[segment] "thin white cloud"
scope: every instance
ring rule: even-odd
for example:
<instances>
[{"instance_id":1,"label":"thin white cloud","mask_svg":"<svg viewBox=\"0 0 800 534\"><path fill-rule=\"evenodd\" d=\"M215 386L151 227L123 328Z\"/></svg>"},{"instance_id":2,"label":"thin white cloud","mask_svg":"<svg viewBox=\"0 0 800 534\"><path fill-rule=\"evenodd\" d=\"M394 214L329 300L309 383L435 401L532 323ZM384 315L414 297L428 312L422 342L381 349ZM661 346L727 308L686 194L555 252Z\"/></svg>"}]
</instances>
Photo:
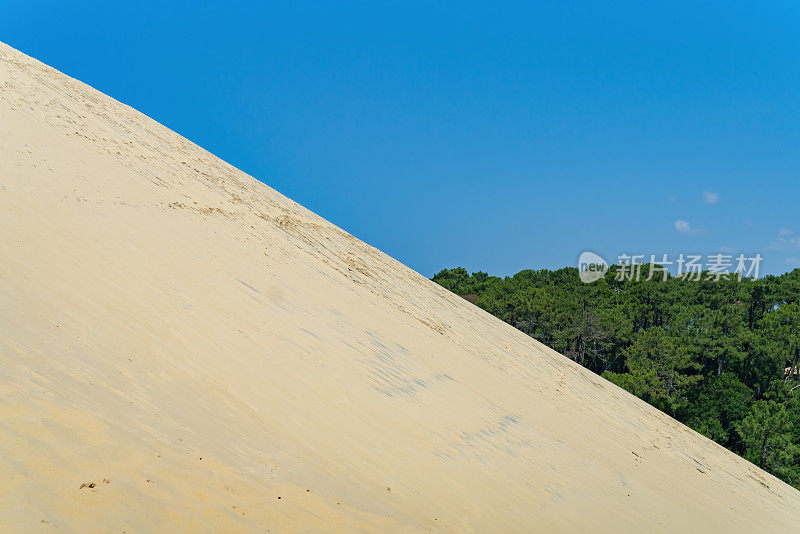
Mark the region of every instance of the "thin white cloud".
<instances>
[{"instance_id":1,"label":"thin white cloud","mask_svg":"<svg viewBox=\"0 0 800 534\"><path fill-rule=\"evenodd\" d=\"M769 250L792 250L800 248L800 236L796 236L792 237L793 233L790 229L783 227L778 230L778 237L774 238L766 248Z\"/></svg>"},{"instance_id":2,"label":"thin white cloud","mask_svg":"<svg viewBox=\"0 0 800 534\"><path fill-rule=\"evenodd\" d=\"M676 230L682 233L693 233L694 231L688 221L677 219L674 224Z\"/></svg>"},{"instance_id":3,"label":"thin white cloud","mask_svg":"<svg viewBox=\"0 0 800 534\"><path fill-rule=\"evenodd\" d=\"M719 195L716 193L708 191L707 191L702 194L704 202L709 203L707 204L712 204L716 203L719 199Z\"/></svg>"},{"instance_id":4,"label":"thin white cloud","mask_svg":"<svg viewBox=\"0 0 800 534\"><path fill-rule=\"evenodd\" d=\"M771 250L788 250L800 248L800 237L779 237L773 240L767 248Z\"/></svg>"}]
</instances>

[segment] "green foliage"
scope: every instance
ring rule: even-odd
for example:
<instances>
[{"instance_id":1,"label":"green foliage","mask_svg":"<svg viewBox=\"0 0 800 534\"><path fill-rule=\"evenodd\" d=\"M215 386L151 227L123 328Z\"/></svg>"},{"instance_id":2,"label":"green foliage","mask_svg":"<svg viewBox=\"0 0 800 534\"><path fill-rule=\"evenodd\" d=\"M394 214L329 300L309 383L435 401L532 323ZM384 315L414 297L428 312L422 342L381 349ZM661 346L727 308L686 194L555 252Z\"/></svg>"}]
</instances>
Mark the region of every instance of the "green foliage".
<instances>
[{"instance_id":1,"label":"green foliage","mask_svg":"<svg viewBox=\"0 0 800 534\"><path fill-rule=\"evenodd\" d=\"M794 485L800 484L800 375L794 371L800 366L800 270L759 280L684 280L658 273L646 281L650 266L642 266L642 280L618 280L613 266L603 279L591 284L581 284L576 268L553 270L525 270L505 279L460 268L442 270L433 280L613 382L717 442Z\"/></svg>"},{"instance_id":2,"label":"green foliage","mask_svg":"<svg viewBox=\"0 0 800 534\"><path fill-rule=\"evenodd\" d=\"M685 422L694 429L721 444L735 451L742 450L743 446L736 429L736 424L744 418L753 403L753 392L734 374L730 372L724 372L720 375L706 378L698 387L686 412Z\"/></svg>"},{"instance_id":3,"label":"green foliage","mask_svg":"<svg viewBox=\"0 0 800 534\"><path fill-rule=\"evenodd\" d=\"M640 331L630 346L622 351L628 371L623 382L619 381L619 374L608 372L602 375L674 417L678 411L688 407L688 393L703 377L693 373L700 369L700 365L692 361L690 353L677 339L669 336L661 326Z\"/></svg>"},{"instance_id":4,"label":"green foliage","mask_svg":"<svg viewBox=\"0 0 800 534\"><path fill-rule=\"evenodd\" d=\"M796 478L793 464L797 453L797 446L794 439L792 425L785 405L771 400L759 400L754 403L749 413L737 426L737 430L741 437L744 447L743 456L747 459L760 467L790 480Z\"/></svg>"}]
</instances>

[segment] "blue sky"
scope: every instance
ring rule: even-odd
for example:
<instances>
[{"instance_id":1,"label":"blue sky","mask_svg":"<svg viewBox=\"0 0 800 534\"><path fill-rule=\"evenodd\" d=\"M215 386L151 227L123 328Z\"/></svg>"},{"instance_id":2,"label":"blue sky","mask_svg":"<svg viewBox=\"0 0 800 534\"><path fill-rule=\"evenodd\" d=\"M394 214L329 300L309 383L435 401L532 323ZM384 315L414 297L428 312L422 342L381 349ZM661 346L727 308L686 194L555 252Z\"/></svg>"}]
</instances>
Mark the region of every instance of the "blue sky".
<instances>
[{"instance_id":1,"label":"blue sky","mask_svg":"<svg viewBox=\"0 0 800 534\"><path fill-rule=\"evenodd\" d=\"M593 249L612 261L621 253L762 253L762 271L780 273L800 265L800 5L795 2L663 2L482 3L462 2L141 2L119 7L108 3L5 0L0 21L0 39L143 112L429 277L442 268L459 265L502 275L528 268L573 266L582 250Z\"/></svg>"}]
</instances>

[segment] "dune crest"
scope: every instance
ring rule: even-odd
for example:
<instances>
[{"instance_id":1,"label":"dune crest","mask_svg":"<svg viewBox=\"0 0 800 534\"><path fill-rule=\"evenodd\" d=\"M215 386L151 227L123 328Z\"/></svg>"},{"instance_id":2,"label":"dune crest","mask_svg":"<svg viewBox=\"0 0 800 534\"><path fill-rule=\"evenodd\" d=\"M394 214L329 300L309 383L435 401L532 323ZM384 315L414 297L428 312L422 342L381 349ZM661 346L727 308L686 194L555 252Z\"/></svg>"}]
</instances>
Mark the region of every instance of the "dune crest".
<instances>
[{"instance_id":1,"label":"dune crest","mask_svg":"<svg viewBox=\"0 0 800 534\"><path fill-rule=\"evenodd\" d=\"M0 442L0 531L24 531L49 527L63 531L424 531L791 532L800 520L800 492L432 282L133 109L9 47L0 43Z\"/></svg>"}]
</instances>

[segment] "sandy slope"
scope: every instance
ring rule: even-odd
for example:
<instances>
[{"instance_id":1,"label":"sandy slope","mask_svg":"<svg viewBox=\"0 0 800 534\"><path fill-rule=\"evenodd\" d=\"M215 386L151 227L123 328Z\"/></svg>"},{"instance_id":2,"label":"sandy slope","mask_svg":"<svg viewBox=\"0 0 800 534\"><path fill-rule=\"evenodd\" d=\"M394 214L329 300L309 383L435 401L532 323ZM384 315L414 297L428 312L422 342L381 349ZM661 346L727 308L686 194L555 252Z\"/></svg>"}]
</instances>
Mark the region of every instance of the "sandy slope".
<instances>
[{"instance_id":1,"label":"sandy slope","mask_svg":"<svg viewBox=\"0 0 800 534\"><path fill-rule=\"evenodd\" d=\"M65 532L148 531L386 531L663 531L792 532L800 519L800 493L438 286L132 109L0 43L0 532L54 529Z\"/></svg>"}]
</instances>

